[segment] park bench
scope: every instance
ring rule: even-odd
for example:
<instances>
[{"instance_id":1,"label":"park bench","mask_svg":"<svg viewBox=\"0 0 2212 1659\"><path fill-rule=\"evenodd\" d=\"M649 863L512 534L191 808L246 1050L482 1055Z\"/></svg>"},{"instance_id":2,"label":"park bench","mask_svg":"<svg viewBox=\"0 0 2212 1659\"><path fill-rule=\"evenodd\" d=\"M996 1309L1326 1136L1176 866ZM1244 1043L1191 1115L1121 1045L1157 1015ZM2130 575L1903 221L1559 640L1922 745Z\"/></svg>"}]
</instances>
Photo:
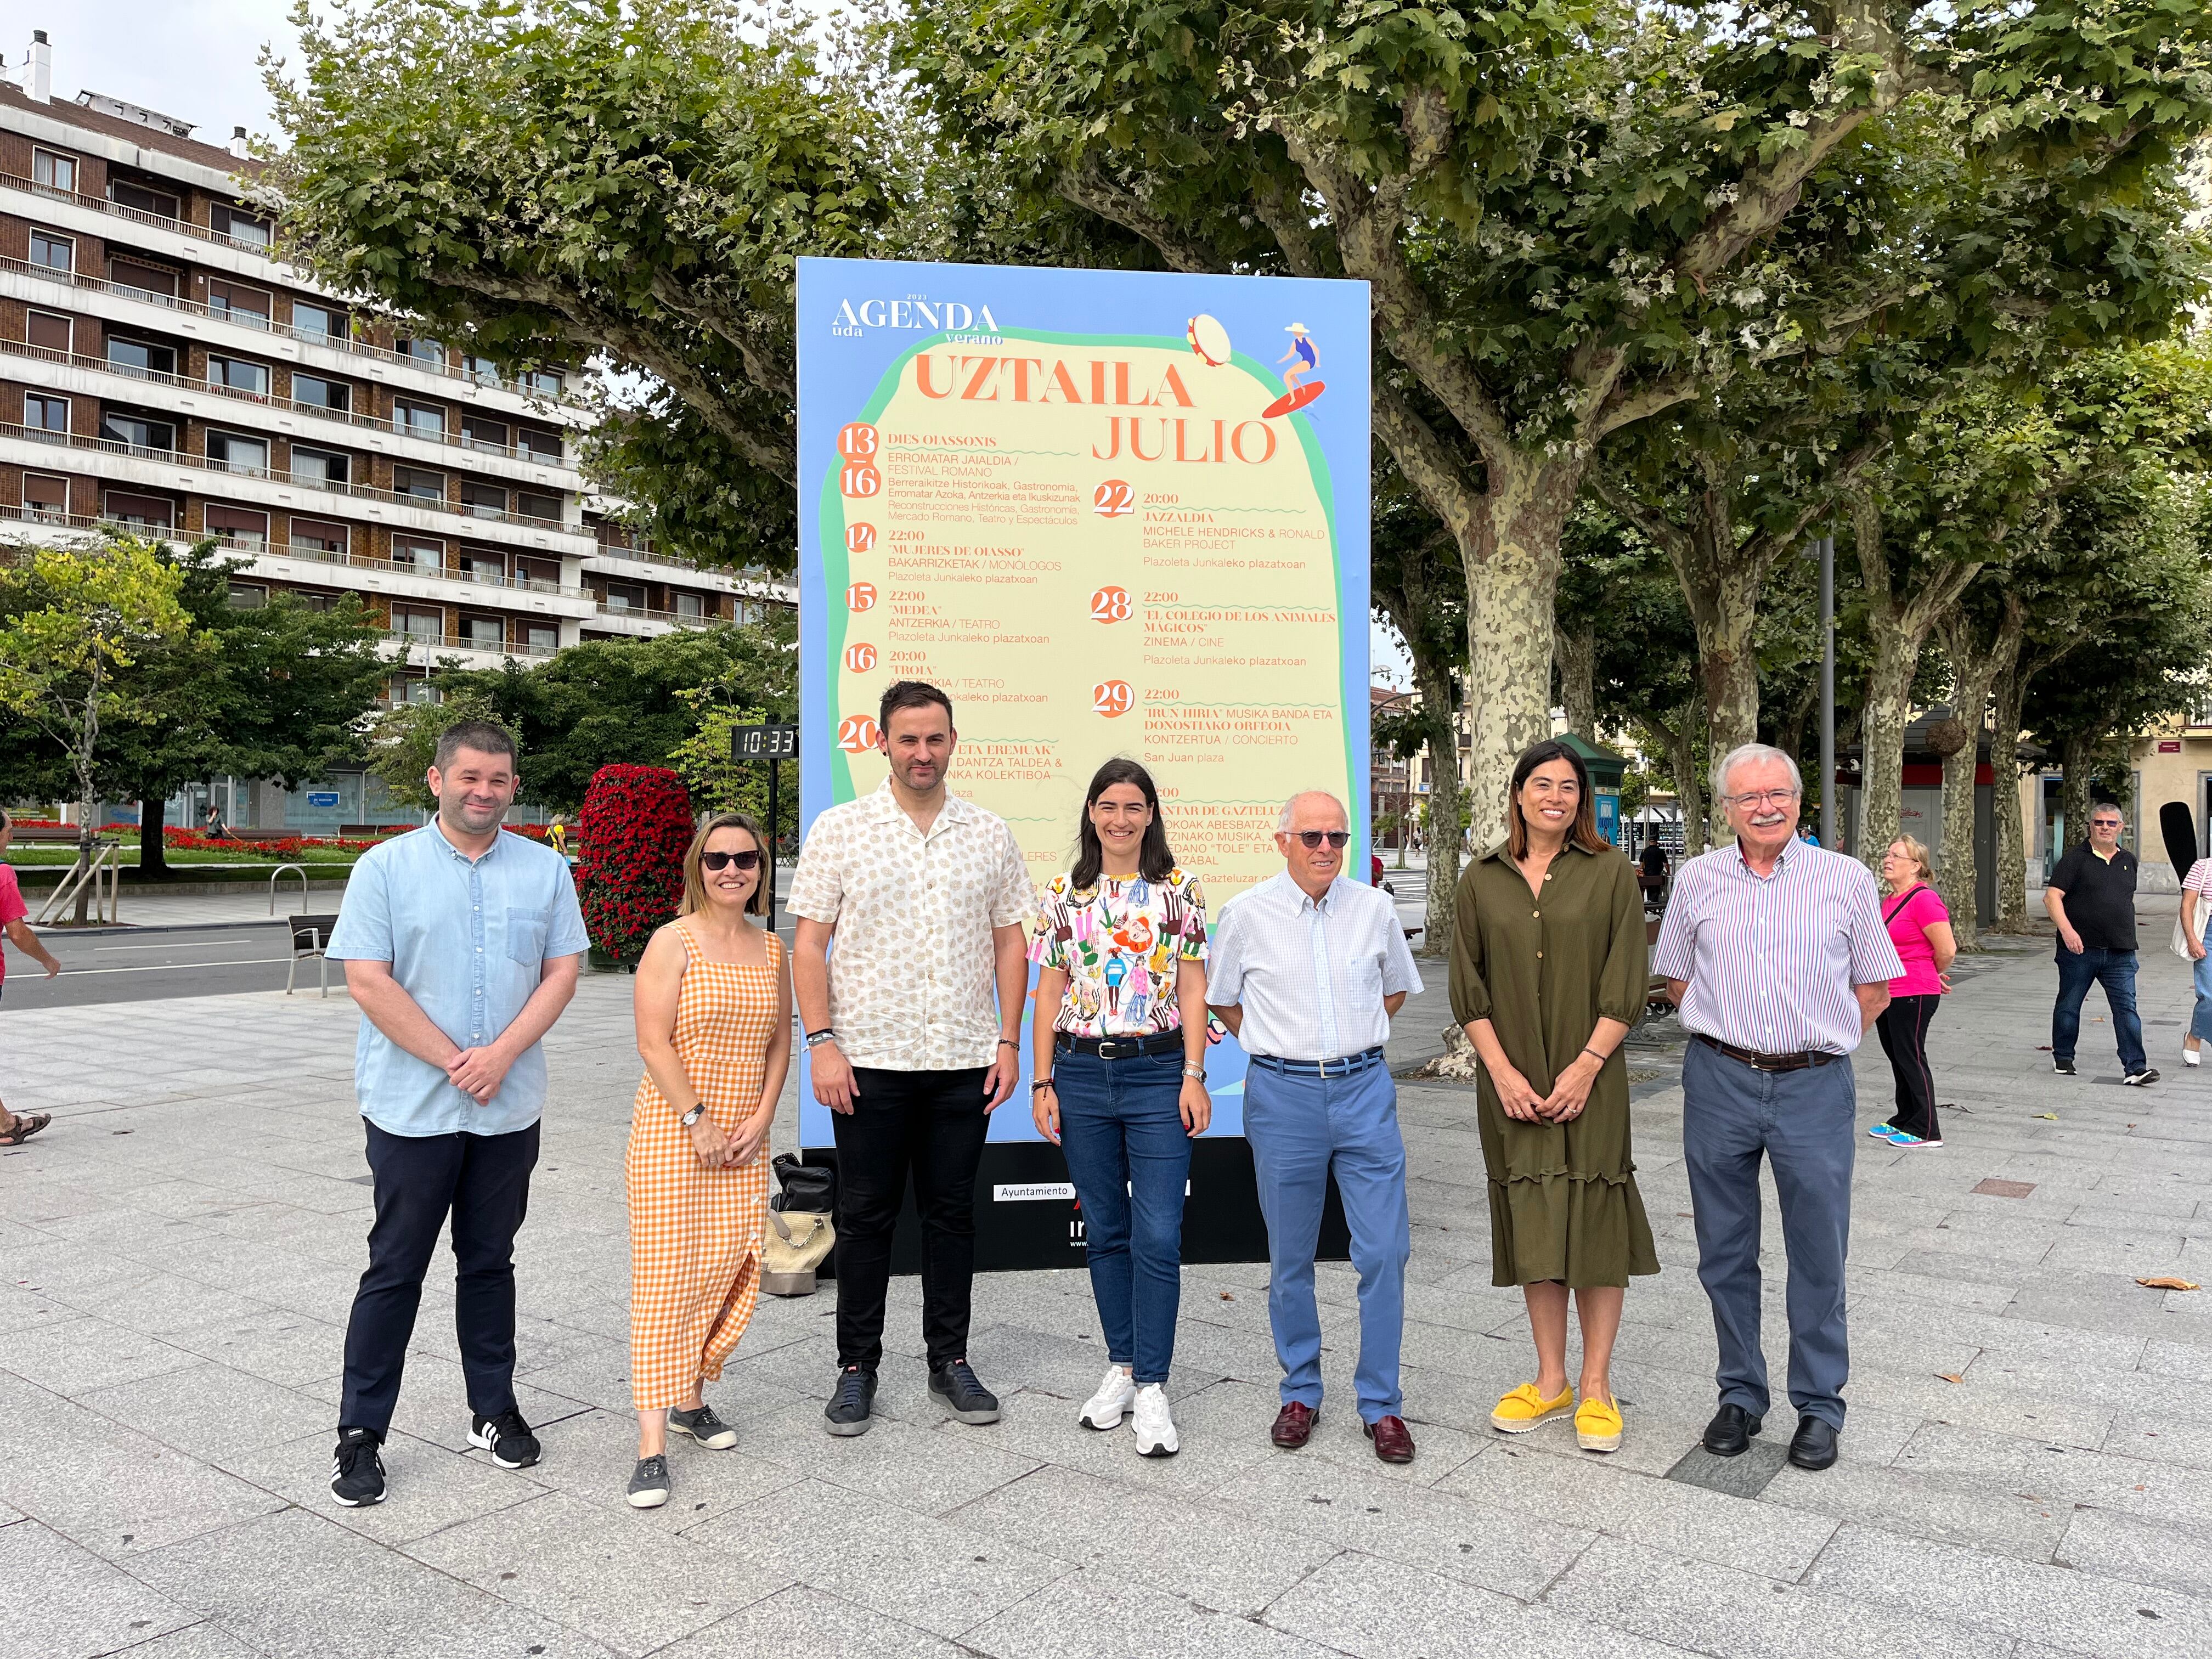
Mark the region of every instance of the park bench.
<instances>
[{"instance_id":1,"label":"park bench","mask_svg":"<svg viewBox=\"0 0 2212 1659\"><path fill-rule=\"evenodd\" d=\"M338 920L337 914L295 915L289 918L293 956L287 974L286 995L292 995L297 968L301 962L312 958L318 962L319 994L326 998L328 990L326 948L328 939Z\"/></svg>"}]
</instances>

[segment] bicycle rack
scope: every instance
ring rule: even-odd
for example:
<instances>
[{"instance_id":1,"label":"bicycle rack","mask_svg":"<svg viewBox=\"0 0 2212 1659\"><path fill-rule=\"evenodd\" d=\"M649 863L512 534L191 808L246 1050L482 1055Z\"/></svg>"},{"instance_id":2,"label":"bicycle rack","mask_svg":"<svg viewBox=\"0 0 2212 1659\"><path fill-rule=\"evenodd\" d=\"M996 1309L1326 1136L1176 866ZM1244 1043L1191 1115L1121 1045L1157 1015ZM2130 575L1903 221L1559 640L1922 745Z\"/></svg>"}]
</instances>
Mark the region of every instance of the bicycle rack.
<instances>
[{"instance_id":1,"label":"bicycle rack","mask_svg":"<svg viewBox=\"0 0 2212 1659\"><path fill-rule=\"evenodd\" d=\"M310 892L310 887L307 873L303 865L294 863L281 866L272 872L270 883L269 913L273 917L276 914L276 885L279 878L288 871L296 873L302 884L302 908L304 912Z\"/></svg>"}]
</instances>

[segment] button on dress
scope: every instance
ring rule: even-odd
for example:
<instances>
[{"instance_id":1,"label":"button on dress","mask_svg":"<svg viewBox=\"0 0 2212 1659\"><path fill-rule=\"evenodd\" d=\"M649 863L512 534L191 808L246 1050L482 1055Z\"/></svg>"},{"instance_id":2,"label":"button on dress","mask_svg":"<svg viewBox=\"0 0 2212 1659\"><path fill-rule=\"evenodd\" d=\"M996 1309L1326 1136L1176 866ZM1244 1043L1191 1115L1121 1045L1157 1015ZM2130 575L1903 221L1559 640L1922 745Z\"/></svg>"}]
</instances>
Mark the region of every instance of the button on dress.
<instances>
[{"instance_id":1,"label":"button on dress","mask_svg":"<svg viewBox=\"0 0 2212 1659\"><path fill-rule=\"evenodd\" d=\"M1488 1018L1508 1058L1540 1097L1589 1042L1601 1017L1634 1025L1641 1017L1649 979L1645 921L1633 864L1615 850L1589 851L1570 842L1553 860L1539 899L1502 844L1470 864L1459 882L1449 983L1454 1017L1462 1024ZM1630 1276L1657 1273L1660 1266L1634 1175L1626 1057L1616 1051L1597 1073L1583 1113L1565 1123L1515 1121L1505 1115L1486 1070L1478 1079L1478 1123L1487 1172L1493 1243L1493 1284L1502 1286L1559 1280L1571 1287L1625 1285Z\"/></svg>"}]
</instances>

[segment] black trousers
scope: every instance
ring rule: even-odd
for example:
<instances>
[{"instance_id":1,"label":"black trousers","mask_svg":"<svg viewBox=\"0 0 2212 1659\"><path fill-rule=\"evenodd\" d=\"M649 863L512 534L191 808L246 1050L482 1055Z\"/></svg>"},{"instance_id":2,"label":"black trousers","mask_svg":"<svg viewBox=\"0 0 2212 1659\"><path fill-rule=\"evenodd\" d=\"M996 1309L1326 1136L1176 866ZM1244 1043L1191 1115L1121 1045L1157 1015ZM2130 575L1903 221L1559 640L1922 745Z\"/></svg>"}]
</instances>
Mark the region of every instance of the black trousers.
<instances>
[{"instance_id":1,"label":"black trousers","mask_svg":"<svg viewBox=\"0 0 2212 1659\"><path fill-rule=\"evenodd\" d=\"M539 1126L493 1137L459 1133L414 1138L390 1133L365 1119L368 1162L374 1178L374 1221L368 1237L369 1263L360 1282L348 1325L340 1425L387 1432L401 1385L405 1356L419 1308L422 1281L449 1213L456 1267L456 1327L470 1407L488 1418L514 1408L516 1302L512 1246L526 1215L530 1175L538 1156Z\"/></svg>"},{"instance_id":2,"label":"black trousers","mask_svg":"<svg viewBox=\"0 0 2212 1659\"><path fill-rule=\"evenodd\" d=\"M1923 1139L1940 1139L1932 1076L1926 1053L1926 1035L1941 998L1936 994L1893 997L1877 1018L1876 1028L1881 1045L1891 1063L1895 1082L1897 1109L1887 1121L1904 1133Z\"/></svg>"},{"instance_id":3,"label":"black trousers","mask_svg":"<svg viewBox=\"0 0 2212 1659\"><path fill-rule=\"evenodd\" d=\"M831 1114L838 1159L836 1260L839 1364L873 1371L879 1366L893 1234L911 1173L922 1234L923 1334L932 1369L967 1356L975 1249L974 1194L976 1174L988 1129L983 1069L907 1072L855 1067L856 1097L853 1112Z\"/></svg>"}]
</instances>

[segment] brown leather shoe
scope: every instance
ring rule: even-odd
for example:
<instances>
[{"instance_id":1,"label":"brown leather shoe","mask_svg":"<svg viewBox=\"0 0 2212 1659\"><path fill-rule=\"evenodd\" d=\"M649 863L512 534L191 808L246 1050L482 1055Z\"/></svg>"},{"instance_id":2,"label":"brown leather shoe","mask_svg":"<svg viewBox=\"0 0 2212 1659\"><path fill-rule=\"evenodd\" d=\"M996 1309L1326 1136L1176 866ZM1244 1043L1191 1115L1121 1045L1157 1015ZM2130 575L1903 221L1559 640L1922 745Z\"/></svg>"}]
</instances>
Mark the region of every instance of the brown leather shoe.
<instances>
[{"instance_id":1,"label":"brown leather shoe","mask_svg":"<svg viewBox=\"0 0 2212 1659\"><path fill-rule=\"evenodd\" d=\"M1276 1447L1285 1449L1301 1449L1308 1443L1318 1418L1318 1409L1294 1401L1282 1407L1271 1429L1271 1439Z\"/></svg>"},{"instance_id":2,"label":"brown leather shoe","mask_svg":"<svg viewBox=\"0 0 2212 1659\"><path fill-rule=\"evenodd\" d=\"M1365 1434L1373 1441L1377 1459L1389 1463L1403 1464L1413 1461L1415 1451L1413 1440L1402 1417L1388 1415L1364 1426Z\"/></svg>"}]
</instances>

